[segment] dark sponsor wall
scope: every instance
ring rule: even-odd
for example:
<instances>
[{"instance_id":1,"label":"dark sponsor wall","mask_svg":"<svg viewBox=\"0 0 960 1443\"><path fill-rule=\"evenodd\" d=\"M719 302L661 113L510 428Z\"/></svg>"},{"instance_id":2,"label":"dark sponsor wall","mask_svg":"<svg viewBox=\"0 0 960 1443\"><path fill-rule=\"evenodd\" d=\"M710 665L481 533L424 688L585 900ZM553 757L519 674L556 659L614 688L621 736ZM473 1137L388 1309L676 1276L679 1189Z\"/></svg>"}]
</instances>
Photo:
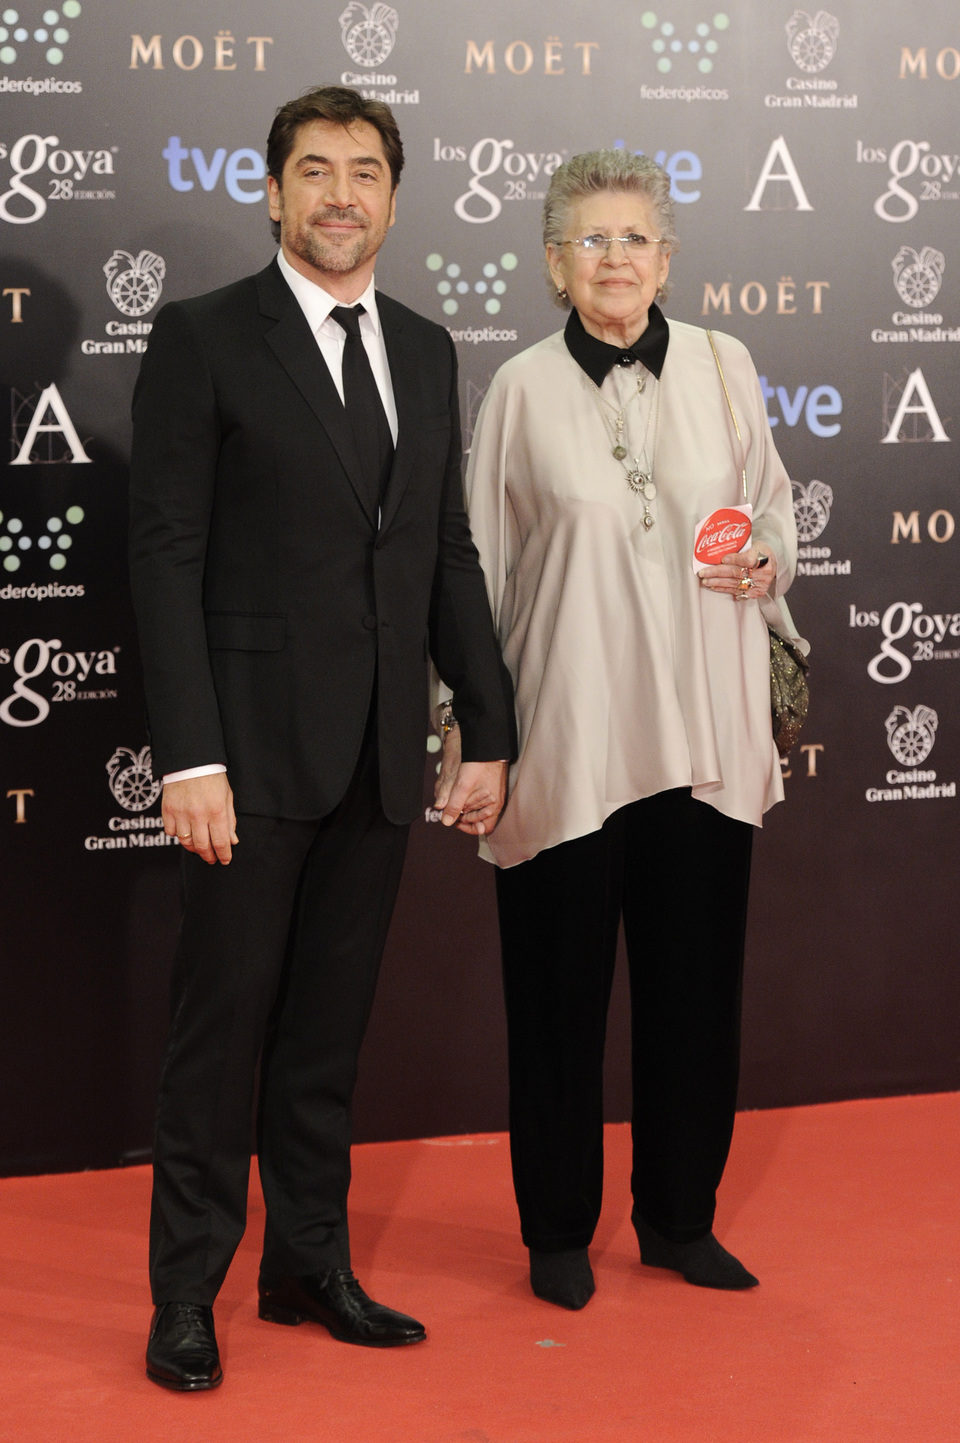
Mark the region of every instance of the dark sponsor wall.
<instances>
[{"instance_id":1,"label":"dark sponsor wall","mask_svg":"<svg viewBox=\"0 0 960 1443\"><path fill-rule=\"evenodd\" d=\"M757 849L748 955L742 1105L754 1107L960 1086L958 971L953 926L960 760L960 605L957 477L960 225L960 29L952 0L912 8L834 0L829 12L733 0L721 11L678 0L651 8L517 3L286 4L16 0L0 10L0 310L5 449L0 477L0 831L3 841L0 1167L10 1172L106 1165L147 1157L177 913L177 856L160 831L123 563L130 392L158 305L256 270L271 257L262 151L275 106L313 82L351 83L395 106L409 161L377 281L451 330L460 352L466 441L491 374L507 357L563 324L545 286L538 235L541 202L551 170L576 150L618 145L655 154L671 171L681 239L668 315L730 331L748 343L764 381L775 436L793 480L803 563L790 603L813 648L813 708L801 743L785 763L787 804L770 815ZM366 1053L356 1115L361 1139L499 1129L505 1125L503 1035L491 874L468 842L418 823ZM616 991L611 1028L608 1116L628 1114L623 990Z\"/></svg>"}]
</instances>

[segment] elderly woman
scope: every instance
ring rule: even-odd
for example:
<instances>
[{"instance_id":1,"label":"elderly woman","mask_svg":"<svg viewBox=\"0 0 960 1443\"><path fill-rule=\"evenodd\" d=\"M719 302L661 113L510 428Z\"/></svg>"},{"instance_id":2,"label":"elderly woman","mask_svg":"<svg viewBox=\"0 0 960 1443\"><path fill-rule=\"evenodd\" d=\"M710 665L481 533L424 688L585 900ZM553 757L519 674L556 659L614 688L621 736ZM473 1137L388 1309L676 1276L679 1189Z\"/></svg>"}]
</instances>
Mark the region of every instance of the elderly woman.
<instances>
[{"instance_id":1,"label":"elderly woman","mask_svg":"<svg viewBox=\"0 0 960 1443\"><path fill-rule=\"evenodd\" d=\"M622 919L630 971L633 1069L633 1222L644 1264L676 1270L690 1283L729 1290L758 1282L712 1235L716 1195L732 1136L738 1077L740 998L752 832L783 792L770 715L768 615L794 576L796 544L789 480L774 447L754 366L740 342L693 326L666 320L660 309L676 242L668 176L654 162L619 150L576 155L554 174L544 208L546 262L559 304L571 308L566 327L505 363L494 378L477 421L467 478L468 504L506 665L515 683L521 745L503 815L481 848L495 862L509 1040L511 1152L517 1200L535 1294L570 1309L584 1306L595 1288L588 1252L600 1211L602 1182L602 1060L618 930ZM744 504L740 474L745 473L753 534L741 510L713 525L716 533L744 537L708 564L694 557L694 537L705 518Z\"/></svg>"}]
</instances>

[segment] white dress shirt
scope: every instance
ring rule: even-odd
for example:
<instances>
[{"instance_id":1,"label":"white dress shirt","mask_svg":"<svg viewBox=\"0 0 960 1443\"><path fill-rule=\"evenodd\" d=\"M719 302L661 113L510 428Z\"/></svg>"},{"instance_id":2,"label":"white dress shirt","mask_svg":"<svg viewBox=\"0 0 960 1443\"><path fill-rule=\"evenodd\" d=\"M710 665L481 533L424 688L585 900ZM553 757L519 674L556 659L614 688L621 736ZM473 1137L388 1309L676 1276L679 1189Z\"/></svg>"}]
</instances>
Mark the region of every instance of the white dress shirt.
<instances>
[{"instance_id":1,"label":"white dress shirt","mask_svg":"<svg viewBox=\"0 0 960 1443\"><path fill-rule=\"evenodd\" d=\"M279 268L301 307L343 402L342 362L346 333L336 321L330 318L330 311L342 303L316 283L303 276L290 265L281 250L278 254ZM365 313L360 316L360 333L384 407L394 444L398 433L397 413L377 305L374 278L370 279L368 287L353 305L362 304Z\"/></svg>"}]
</instances>

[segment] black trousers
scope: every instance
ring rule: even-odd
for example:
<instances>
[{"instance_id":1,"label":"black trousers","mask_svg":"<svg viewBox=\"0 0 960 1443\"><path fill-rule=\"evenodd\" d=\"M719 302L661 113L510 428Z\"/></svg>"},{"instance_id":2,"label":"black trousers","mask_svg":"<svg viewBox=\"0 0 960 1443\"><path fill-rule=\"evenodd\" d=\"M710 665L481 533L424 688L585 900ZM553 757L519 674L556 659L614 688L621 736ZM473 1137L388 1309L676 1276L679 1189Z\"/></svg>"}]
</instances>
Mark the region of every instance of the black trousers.
<instances>
[{"instance_id":1,"label":"black trousers","mask_svg":"<svg viewBox=\"0 0 960 1443\"><path fill-rule=\"evenodd\" d=\"M602 1065L619 924L623 920L630 975L633 1077L633 1196L645 1221L673 1241L689 1241L711 1231L718 1187L731 1142L738 1082L741 987L752 826L729 819L683 790L668 791L621 808L595 833L556 846L496 875L509 1047L511 1155L523 1240L528 1247L549 1252L588 1246L600 1214L602 1187Z\"/></svg>"},{"instance_id":2,"label":"black trousers","mask_svg":"<svg viewBox=\"0 0 960 1443\"><path fill-rule=\"evenodd\" d=\"M350 1110L357 1064L403 864L408 828L386 821L380 803L375 735L368 735L351 787L334 813L319 821L295 821L247 815L238 817L239 842L229 866L209 866L190 854L183 855L184 913L172 983L173 1018L158 1100L150 1244L150 1272L154 1300L212 1304L245 1228L256 1066L262 1058L257 1147L267 1215L261 1272L268 1281L349 1265L347 1197L350 1177Z\"/></svg>"}]
</instances>

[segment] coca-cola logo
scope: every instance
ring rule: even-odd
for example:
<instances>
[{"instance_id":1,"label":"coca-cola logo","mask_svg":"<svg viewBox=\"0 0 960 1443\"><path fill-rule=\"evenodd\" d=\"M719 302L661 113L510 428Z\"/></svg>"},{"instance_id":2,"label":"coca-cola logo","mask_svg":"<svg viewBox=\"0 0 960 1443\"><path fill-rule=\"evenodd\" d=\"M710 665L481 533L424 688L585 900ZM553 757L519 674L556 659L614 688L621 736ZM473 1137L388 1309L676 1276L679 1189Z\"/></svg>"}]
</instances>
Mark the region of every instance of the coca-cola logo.
<instances>
[{"instance_id":1,"label":"coca-cola logo","mask_svg":"<svg viewBox=\"0 0 960 1443\"><path fill-rule=\"evenodd\" d=\"M694 545L694 567L720 565L726 556L740 552L745 548L750 538L752 527L749 507L736 508L720 508L702 521L697 528Z\"/></svg>"}]
</instances>

